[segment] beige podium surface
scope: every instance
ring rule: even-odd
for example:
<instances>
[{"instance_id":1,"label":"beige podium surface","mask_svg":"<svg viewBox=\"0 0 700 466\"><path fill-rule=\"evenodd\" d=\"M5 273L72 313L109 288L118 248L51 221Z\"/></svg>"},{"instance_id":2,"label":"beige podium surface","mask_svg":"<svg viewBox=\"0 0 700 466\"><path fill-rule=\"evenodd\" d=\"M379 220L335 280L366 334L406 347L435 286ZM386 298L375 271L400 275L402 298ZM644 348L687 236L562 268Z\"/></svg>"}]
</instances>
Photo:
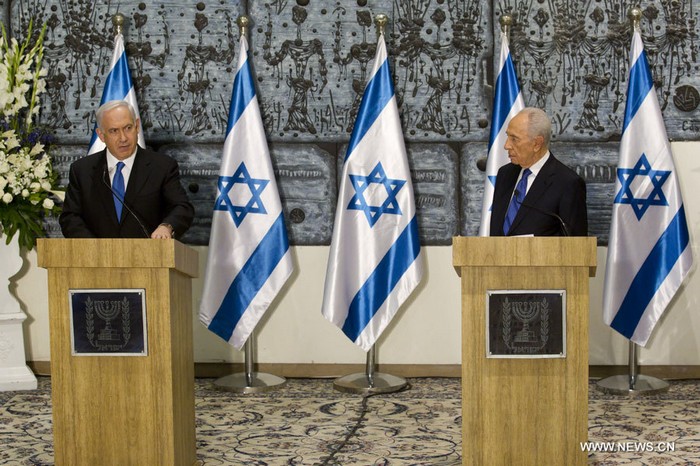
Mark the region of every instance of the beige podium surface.
<instances>
[{"instance_id":1,"label":"beige podium surface","mask_svg":"<svg viewBox=\"0 0 700 466\"><path fill-rule=\"evenodd\" d=\"M586 465L587 456L579 444L588 440L588 348L589 276L595 276L596 254L596 239L592 237L454 237L453 242L453 265L461 277L462 305L462 440L463 465ZM541 358L487 358L487 293L495 290L565 290L565 357Z\"/></svg>"},{"instance_id":2,"label":"beige podium surface","mask_svg":"<svg viewBox=\"0 0 700 466\"><path fill-rule=\"evenodd\" d=\"M191 304L191 278L198 274L198 252L174 240L132 239L38 239L37 246L39 266L48 269L52 399L55 464L71 466L91 465L193 465L196 459L194 403L194 377ZM69 289L145 289L147 340L147 355L105 355L89 356L72 354Z\"/></svg>"}]
</instances>

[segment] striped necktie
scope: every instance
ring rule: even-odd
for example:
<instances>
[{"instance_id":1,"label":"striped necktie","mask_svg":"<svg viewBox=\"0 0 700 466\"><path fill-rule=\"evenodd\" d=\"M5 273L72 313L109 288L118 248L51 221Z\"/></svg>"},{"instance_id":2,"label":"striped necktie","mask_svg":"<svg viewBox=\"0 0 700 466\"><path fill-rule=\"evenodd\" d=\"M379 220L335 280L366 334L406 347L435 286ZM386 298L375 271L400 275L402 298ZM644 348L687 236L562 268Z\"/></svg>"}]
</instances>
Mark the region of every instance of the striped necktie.
<instances>
[{"instance_id":1,"label":"striped necktie","mask_svg":"<svg viewBox=\"0 0 700 466\"><path fill-rule=\"evenodd\" d=\"M122 170L125 165L122 161L117 163L114 178L113 176L112 187L114 192L113 195L117 217L118 221L121 222L121 217L125 192L124 179L122 174Z\"/></svg>"}]
</instances>

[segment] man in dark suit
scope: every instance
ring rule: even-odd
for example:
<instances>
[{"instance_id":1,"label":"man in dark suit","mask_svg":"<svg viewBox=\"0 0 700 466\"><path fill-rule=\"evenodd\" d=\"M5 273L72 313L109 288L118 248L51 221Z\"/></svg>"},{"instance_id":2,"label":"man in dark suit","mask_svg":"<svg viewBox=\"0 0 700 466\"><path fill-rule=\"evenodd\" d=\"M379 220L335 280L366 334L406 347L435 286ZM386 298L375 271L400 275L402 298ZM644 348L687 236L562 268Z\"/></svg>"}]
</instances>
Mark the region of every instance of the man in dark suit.
<instances>
[{"instance_id":1,"label":"man in dark suit","mask_svg":"<svg viewBox=\"0 0 700 466\"><path fill-rule=\"evenodd\" d=\"M121 99L104 103L96 112L98 137L106 144L106 149L79 159L71 165L63 210L59 220L63 234L67 238L156 238L163 239L181 236L192 224L194 209L180 183L178 163L170 157L141 148L137 143L140 124L131 105Z\"/></svg>"},{"instance_id":2,"label":"man in dark suit","mask_svg":"<svg viewBox=\"0 0 700 466\"><path fill-rule=\"evenodd\" d=\"M490 227L490 236L516 236L523 235L546 236L587 236L588 232L586 200L586 185L581 177L554 157L549 151L549 145L551 133L551 123L545 112L536 108L525 108L511 119L506 132L507 139L504 147L508 152L511 163L505 165L499 169L495 186Z\"/></svg>"}]
</instances>

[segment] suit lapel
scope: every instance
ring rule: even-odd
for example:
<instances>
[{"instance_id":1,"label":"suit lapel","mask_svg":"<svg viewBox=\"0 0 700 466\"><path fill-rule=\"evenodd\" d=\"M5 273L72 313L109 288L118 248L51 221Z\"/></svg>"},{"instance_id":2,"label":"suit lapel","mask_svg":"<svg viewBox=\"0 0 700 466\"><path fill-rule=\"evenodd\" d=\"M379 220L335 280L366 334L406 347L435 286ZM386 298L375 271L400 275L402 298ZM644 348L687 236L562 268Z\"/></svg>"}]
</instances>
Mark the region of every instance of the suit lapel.
<instances>
[{"instance_id":1,"label":"suit lapel","mask_svg":"<svg viewBox=\"0 0 700 466\"><path fill-rule=\"evenodd\" d=\"M141 192L148 181L150 172L149 167L151 162L148 157L139 146L130 175L128 184L125 195L125 201L130 206L134 205L137 195Z\"/></svg>"}]
</instances>

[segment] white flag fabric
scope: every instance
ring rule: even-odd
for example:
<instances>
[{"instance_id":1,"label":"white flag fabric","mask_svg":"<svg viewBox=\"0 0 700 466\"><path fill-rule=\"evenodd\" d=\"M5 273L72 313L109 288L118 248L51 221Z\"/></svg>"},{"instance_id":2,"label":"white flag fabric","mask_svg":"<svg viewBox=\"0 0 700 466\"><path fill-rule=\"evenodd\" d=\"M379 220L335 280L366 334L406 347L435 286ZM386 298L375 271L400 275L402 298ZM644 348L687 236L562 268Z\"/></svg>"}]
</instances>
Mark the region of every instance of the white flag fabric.
<instances>
[{"instance_id":1,"label":"white flag fabric","mask_svg":"<svg viewBox=\"0 0 700 466\"><path fill-rule=\"evenodd\" d=\"M230 107L227 133L224 145L216 199L213 214L208 256L199 319L206 327L238 349L241 349L261 318L293 271L292 261L280 198L272 166L247 53L247 40L241 36L238 67L234 82Z\"/></svg>"},{"instance_id":2,"label":"white flag fabric","mask_svg":"<svg viewBox=\"0 0 700 466\"><path fill-rule=\"evenodd\" d=\"M134 109L137 119L140 119L137 101L128 66L127 57L125 53L123 35L117 34L114 41L114 48L109 72L106 79L101 100L100 105L113 100L126 100ZM88 152L90 154L101 151L105 148L105 144L100 140L94 129L92 136ZM138 142L139 146L145 148L145 141L142 128L139 128Z\"/></svg>"},{"instance_id":3,"label":"white flag fabric","mask_svg":"<svg viewBox=\"0 0 700 466\"><path fill-rule=\"evenodd\" d=\"M390 322L399 308L419 283L422 277L422 264L414 196L399 114L388 62L385 42L382 34L378 41L374 65L366 87L344 161L330 253L327 268L322 311L323 316L340 328L349 339L366 351L370 349Z\"/></svg>"},{"instance_id":4,"label":"white flag fabric","mask_svg":"<svg viewBox=\"0 0 700 466\"><path fill-rule=\"evenodd\" d=\"M603 301L603 312L605 322L628 339L642 346L646 345L654 327L691 268L693 260L686 217L671 151L640 34L636 30L632 40L626 108L621 142L608 251Z\"/></svg>"},{"instance_id":5,"label":"white flag fabric","mask_svg":"<svg viewBox=\"0 0 700 466\"><path fill-rule=\"evenodd\" d=\"M507 137L505 133L510 119L524 108L524 103L514 66L509 50L508 37L503 33L501 46L498 75L496 80L488 152L482 209L481 222L479 236L489 236L491 214L496 177L499 169L509 162L508 152L503 148Z\"/></svg>"}]
</instances>

